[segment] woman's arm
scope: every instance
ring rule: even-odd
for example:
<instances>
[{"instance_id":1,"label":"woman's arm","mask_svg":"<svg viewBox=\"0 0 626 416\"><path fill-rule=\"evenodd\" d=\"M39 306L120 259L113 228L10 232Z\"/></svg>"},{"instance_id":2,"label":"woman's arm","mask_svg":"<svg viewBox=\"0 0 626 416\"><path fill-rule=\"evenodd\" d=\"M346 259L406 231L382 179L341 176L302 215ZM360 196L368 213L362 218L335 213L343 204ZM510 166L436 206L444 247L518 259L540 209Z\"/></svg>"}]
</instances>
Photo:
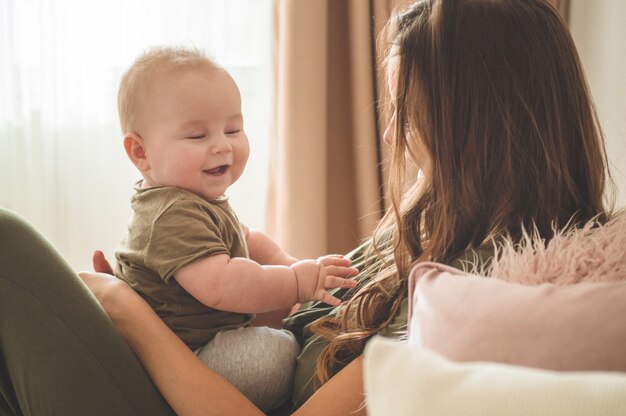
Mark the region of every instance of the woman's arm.
<instances>
[{"instance_id":1,"label":"woman's arm","mask_svg":"<svg viewBox=\"0 0 626 416\"><path fill-rule=\"evenodd\" d=\"M366 415L363 375L363 358L360 356L353 361L334 376L312 395L294 414L299 416L316 415L338 416L357 415Z\"/></svg>"},{"instance_id":2,"label":"woman's arm","mask_svg":"<svg viewBox=\"0 0 626 416\"><path fill-rule=\"evenodd\" d=\"M101 303L122 335L135 353L163 396L178 415L186 416L229 415L264 415L248 399L226 380L203 364L183 342L168 328L144 300L125 283L108 274L82 272L80 276Z\"/></svg>"}]
</instances>

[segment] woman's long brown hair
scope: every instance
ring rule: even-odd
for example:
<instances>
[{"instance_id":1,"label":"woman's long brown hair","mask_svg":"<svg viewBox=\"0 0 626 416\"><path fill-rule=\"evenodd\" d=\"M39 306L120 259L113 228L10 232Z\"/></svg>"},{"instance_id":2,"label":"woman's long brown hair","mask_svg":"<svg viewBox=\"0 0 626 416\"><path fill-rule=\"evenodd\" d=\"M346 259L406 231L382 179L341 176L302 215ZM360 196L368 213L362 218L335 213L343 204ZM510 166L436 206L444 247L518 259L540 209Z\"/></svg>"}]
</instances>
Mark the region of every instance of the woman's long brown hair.
<instances>
[{"instance_id":1,"label":"woman's long brown hair","mask_svg":"<svg viewBox=\"0 0 626 416\"><path fill-rule=\"evenodd\" d=\"M344 306L337 315L317 320L313 330L331 341L318 359L317 378L322 384L362 352L366 341L393 321L406 294L406 280L410 266L420 261L450 262L469 248L476 248L500 236L520 237L522 230L535 227L543 238L550 238L553 229L607 216L602 196L609 177L602 134L576 49L566 26L556 11L544 0L429 0L417 2L390 20L385 37L390 50L397 54L392 101L396 120L392 143L390 178L390 199L392 204L374 233L373 245L378 261L367 272L372 277ZM406 183L406 154L426 153L429 161L425 177L408 187ZM389 232L392 236L392 245L383 244Z\"/></svg>"}]
</instances>

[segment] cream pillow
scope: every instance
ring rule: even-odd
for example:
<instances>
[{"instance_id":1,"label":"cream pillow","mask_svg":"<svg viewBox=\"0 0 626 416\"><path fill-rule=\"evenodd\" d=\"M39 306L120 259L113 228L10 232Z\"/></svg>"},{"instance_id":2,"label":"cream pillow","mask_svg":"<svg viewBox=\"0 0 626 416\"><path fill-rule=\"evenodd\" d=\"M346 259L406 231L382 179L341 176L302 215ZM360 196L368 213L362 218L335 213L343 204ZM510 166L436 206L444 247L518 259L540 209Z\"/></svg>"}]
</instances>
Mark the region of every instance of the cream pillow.
<instances>
[{"instance_id":1,"label":"cream pillow","mask_svg":"<svg viewBox=\"0 0 626 416\"><path fill-rule=\"evenodd\" d=\"M426 349L375 336L365 348L364 373L367 412L371 416L401 416L405 415L452 416L554 416L601 415L606 416L626 414L626 376L619 373L601 373L555 372L491 363L456 363Z\"/></svg>"},{"instance_id":2,"label":"cream pillow","mask_svg":"<svg viewBox=\"0 0 626 416\"><path fill-rule=\"evenodd\" d=\"M562 371L626 371L626 326L622 320L626 315L626 282L582 283L560 286L549 283L531 286L468 274L456 269L436 263L421 263L414 268L409 279L410 303L409 340L411 344L427 347L454 361L489 361Z\"/></svg>"}]
</instances>

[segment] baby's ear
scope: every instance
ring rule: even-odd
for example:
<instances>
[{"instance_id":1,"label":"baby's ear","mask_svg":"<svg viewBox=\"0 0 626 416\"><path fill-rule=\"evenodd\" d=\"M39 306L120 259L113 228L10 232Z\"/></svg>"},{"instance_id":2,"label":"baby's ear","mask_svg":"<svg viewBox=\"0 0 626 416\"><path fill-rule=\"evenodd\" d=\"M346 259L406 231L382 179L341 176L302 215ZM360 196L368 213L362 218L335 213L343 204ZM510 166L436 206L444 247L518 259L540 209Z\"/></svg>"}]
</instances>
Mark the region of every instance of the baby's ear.
<instances>
[{"instance_id":1,"label":"baby's ear","mask_svg":"<svg viewBox=\"0 0 626 416\"><path fill-rule=\"evenodd\" d=\"M142 138L135 133L127 133L124 137L124 147L127 154L132 163L138 168L140 172L144 172L148 170L150 166L146 158L145 151Z\"/></svg>"}]
</instances>

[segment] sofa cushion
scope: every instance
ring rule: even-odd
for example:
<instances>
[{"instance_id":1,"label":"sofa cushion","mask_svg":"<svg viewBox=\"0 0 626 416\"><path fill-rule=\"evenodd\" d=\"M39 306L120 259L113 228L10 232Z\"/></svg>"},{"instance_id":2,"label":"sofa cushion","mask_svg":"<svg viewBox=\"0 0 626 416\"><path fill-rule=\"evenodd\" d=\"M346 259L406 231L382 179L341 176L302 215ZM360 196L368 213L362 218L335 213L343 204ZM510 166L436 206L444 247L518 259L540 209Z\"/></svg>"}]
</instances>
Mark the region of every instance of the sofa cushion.
<instances>
[{"instance_id":1,"label":"sofa cushion","mask_svg":"<svg viewBox=\"0 0 626 416\"><path fill-rule=\"evenodd\" d=\"M414 268L410 277L410 288L412 299L410 306L409 343L429 348L455 361L489 361L555 370L578 371L590 370L603 371L626 371L626 326L621 319L626 315L626 282L582 283L561 286L549 283L529 286L503 281L499 279L472 275L444 265L433 263L422 263Z\"/></svg>"},{"instance_id":2,"label":"sofa cushion","mask_svg":"<svg viewBox=\"0 0 626 416\"><path fill-rule=\"evenodd\" d=\"M580 372L557 372L491 363L457 363L427 349L376 337L368 343L365 351L364 372L367 411L370 416L406 415L469 416L532 416L623 415L626 411L626 376L620 373Z\"/></svg>"}]
</instances>

